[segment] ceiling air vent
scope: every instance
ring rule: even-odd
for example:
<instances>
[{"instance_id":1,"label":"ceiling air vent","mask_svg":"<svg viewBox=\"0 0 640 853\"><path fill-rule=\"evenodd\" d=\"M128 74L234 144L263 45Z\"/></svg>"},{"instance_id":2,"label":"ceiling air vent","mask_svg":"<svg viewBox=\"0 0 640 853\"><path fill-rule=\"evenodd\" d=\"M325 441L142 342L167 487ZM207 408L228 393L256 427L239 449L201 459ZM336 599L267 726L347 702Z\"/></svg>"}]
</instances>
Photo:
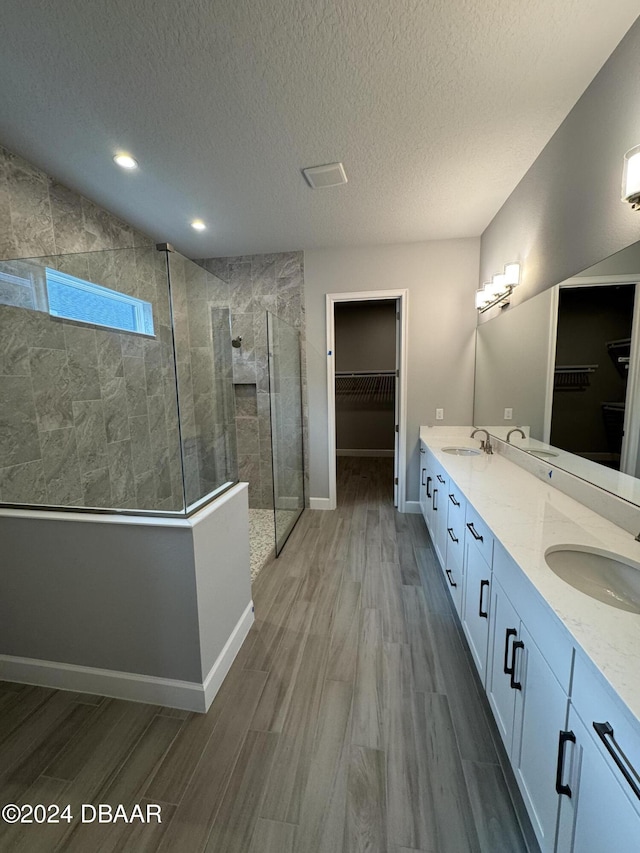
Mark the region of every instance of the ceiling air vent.
<instances>
[{"instance_id":1,"label":"ceiling air vent","mask_svg":"<svg viewBox=\"0 0 640 853\"><path fill-rule=\"evenodd\" d=\"M341 185L347 183L347 177L342 163L334 163L330 164L306 168L302 171L310 187L314 189L326 188Z\"/></svg>"}]
</instances>

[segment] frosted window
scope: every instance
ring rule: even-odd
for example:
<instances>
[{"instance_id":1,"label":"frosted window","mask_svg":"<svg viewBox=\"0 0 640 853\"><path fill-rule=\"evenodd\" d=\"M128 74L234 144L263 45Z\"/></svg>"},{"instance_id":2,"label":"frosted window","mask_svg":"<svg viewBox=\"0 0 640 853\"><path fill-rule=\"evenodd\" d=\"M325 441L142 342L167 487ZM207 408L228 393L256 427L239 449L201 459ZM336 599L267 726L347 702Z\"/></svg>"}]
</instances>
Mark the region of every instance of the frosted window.
<instances>
[{"instance_id":1,"label":"frosted window","mask_svg":"<svg viewBox=\"0 0 640 853\"><path fill-rule=\"evenodd\" d=\"M154 329L151 303L130 296L58 271L46 268L46 279L49 310L51 316L88 323L94 325L147 335L154 335Z\"/></svg>"}]
</instances>

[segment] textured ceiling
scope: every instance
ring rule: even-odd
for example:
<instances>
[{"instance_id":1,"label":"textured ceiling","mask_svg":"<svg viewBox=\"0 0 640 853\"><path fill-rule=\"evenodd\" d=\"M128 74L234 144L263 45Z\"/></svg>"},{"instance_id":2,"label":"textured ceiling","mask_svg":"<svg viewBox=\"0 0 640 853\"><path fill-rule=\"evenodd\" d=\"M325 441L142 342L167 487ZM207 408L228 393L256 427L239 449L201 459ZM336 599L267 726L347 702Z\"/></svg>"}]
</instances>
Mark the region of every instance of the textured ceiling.
<instances>
[{"instance_id":1,"label":"textured ceiling","mask_svg":"<svg viewBox=\"0 0 640 853\"><path fill-rule=\"evenodd\" d=\"M636 0L288 0L3 0L0 63L0 142L146 232L195 257L472 236L482 232L636 18ZM315 192L305 184L300 168L342 160L350 182L345 186ZM119 172L110 159L117 149L129 150L142 164L136 175ZM187 225L194 216L204 219L210 227L199 235Z\"/></svg>"}]
</instances>

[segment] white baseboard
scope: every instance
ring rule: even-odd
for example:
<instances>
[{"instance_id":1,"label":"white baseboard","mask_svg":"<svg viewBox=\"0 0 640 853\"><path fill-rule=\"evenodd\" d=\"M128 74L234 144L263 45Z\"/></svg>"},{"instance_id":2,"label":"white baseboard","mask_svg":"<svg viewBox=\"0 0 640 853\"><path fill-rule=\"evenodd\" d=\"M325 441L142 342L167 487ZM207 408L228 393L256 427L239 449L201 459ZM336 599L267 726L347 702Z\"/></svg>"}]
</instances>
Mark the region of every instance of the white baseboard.
<instances>
[{"instance_id":1,"label":"white baseboard","mask_svg":"<svg viewBox=\"0 0 640 853\"><path fill-rule=\"evenodd\" d=\"M240 618L227 642L203 684L155 677L146 675L108 670L63 663L4 655L0 655L0 680L4 680L84 693L89 693L121 699L141 702L203 713L207 711L231 665L254 620L253 603L251 602Z\"/></svg>"},{"instance_id":2,"label":"white baseboard","mask_svg":"<svg viewBox=\"0 0 640 853\"><path fill-rule=\"evenodd\" d=\"M332 510L336 508L332 503L329 498L315 498L311 497L309 500L309 508L313 510Z\"/></svg>"},{"instance_id":3,"label":"white baseboard","mask_svg":"<svg viewBox=\"0 0 640 853\"><path fill-rule=\"evenodd\" d=\"M405 501L404 510L405 513L414 514L421 514L421 509L419 501Z\"/></svg>"},{"instance_id":4,"label":"white baseboard","mask_svg":"<svg viewBox=\"0 0 640 853\"><path fill-rule=\"evenodd\" d=\"M253 602L251 601L240 618L211 669L203 681L204 696L204 712L208 710L243 643L255 619Z\"/></svg>"},{"instance_id":5,"label":"white baseboard","mask_svg":"<svg viewBox=\"0 0 640 853\"><path fill-rule=\"evenodd\" d=\"M379 457L394 457L394 449L336 449L336 456Z\"/></svg>"}]
</instances>

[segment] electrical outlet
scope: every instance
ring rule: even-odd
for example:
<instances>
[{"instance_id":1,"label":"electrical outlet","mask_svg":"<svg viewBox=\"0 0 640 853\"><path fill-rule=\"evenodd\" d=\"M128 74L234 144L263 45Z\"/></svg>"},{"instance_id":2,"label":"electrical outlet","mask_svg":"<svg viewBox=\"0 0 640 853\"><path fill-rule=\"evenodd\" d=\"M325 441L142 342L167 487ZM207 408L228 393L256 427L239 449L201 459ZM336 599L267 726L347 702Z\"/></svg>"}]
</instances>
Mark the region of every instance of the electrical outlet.
<instances>
[{"instance_id":1,"label":"electrical outlet","mask_svg":"<svg viewBox=\"0 0 640 853\"><path fill-rule=\"evenodd\" d=\"M504 409L504 419L507 420L512 420L513 416L513 409L510 407Z\"/></svg>"},{"instance_id":2,"label":"electrical outlet","mask_svg":"<svg viewBox=\"0 0 640 853\"><path fill-rule=\"evenodd\" d=\"M444 409L442 408L436 408L436 420L443 420L444 418Z\"/></svg>"}]
</instances>

